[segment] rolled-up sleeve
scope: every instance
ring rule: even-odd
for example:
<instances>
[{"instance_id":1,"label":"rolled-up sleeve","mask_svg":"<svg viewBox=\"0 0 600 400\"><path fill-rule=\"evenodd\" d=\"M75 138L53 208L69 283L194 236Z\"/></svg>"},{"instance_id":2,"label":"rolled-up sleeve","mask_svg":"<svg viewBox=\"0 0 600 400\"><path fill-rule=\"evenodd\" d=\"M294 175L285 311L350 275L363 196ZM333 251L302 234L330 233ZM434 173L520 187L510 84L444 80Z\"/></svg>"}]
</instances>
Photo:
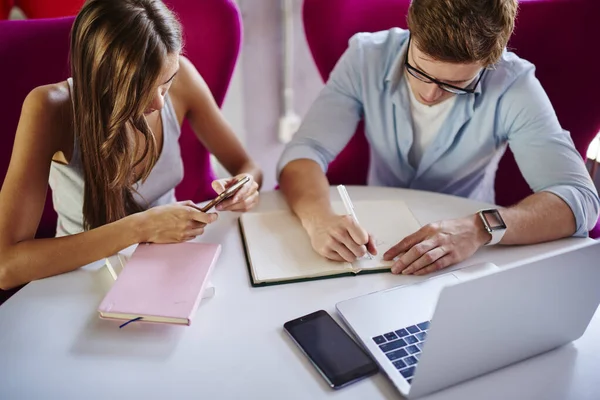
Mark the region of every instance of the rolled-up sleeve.
<instances>
[{"instance_id":1,"label":"rolled-up sleeve","mask_svg":"<svg viewBox=\"0 0 600 400\"><path fill-rule=\"evenodd\" d=\"M596 224L600 211L600 200L597 191L587 170L583 159L576 149L569 133L562 129L552 106L544 90L531 69L515 81L502 98L500 106L504 131L508 133L508 142L521 172L531 188L534 192L547 191L559 196L572 210L576 223L576 231L574 236L584 237Z\"/></svg>"},{"instance_id":2,"label":"rolled-up sleeve","mask_svg":"<svg viewBox=\"0 0 600 400\"><path fill-rule=\"evenodd\" d=\"M328 165L341 151L353 136L358 122L362 117L363 111L361 91L361 76L360 72L362 60L361 33L350 38L349 47L338 61L332 72L326 84L310 108L301 125L291 141L285 148L279 160L277 167L277 178L288 163L298 159L311 159L318 163L324 171L327 171Z\"/></svg>"}]
</instances>

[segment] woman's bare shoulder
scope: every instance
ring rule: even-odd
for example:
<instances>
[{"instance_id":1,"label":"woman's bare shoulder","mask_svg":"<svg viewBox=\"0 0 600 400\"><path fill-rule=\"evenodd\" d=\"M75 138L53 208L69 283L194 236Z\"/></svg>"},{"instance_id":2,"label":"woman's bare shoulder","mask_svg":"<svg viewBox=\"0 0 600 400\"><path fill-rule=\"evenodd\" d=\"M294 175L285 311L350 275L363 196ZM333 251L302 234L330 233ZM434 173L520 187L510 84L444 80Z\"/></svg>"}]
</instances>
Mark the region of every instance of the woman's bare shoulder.
<instances>
[{"instance_id":1,"label":"woman's bare shoulder","mask_svg":"<svg viewBox=\"0 0 600 400\"><path fill-rule=\"evenodd\" d=\"M33 89L27 96L23 104L22 113L22 117L32 122L34 129L28 130L27 134L36 135L36 139L45 140L53 144L61 151L71 149L63 149L72 142L73 134L73 110L71 96L67 81L62 82L40 86Z\"/></svg>"}]
</instances>

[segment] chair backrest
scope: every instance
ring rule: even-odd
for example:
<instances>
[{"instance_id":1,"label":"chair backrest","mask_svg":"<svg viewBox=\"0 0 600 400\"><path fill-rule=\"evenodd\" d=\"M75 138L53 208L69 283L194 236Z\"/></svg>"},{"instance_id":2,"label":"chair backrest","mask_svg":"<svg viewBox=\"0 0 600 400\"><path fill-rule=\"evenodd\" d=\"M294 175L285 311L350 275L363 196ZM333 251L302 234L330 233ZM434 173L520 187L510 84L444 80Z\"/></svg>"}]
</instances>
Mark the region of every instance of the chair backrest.
<instances>
[{"instance_id":1,"label":"chair backrest","mask_svg":"<svg viewBox=\"0 0 600 400\"><path fill-rule=\"evenodd\" d=\"M0 21L0 61L0 75L3 81L3 93L0 97L0 107L2 114L0 129L0 175L3 181L7 170L12 151L14 139L24 99L31 90L38 86L61 81L69 77L69 36L73 17L57 19L44 20ZM37 237L54 237L56 228L56 216L52 204L50 189L47 196L44 210L37 233Z\"/></svg>"},{"instance_id":2,"label":"chair backrest","mask_svg":"<svg viewBox=\"0 0 600 400\"><path fill-rule=\"evenodd\" d=\"M200 1L180 0L164 0L168 5L176 12L183 26L185 45L184 53L196 67L206 82L219 106L223 103L239 53L242 37L242 25L240 11L233 0L204 0ZM184 180L176 189L177 199L186 200L190 199L196 202L207 200L215 195L211 185L215 177L210 161L210 154L199 141L187 122L185 122L182 131L180 142L185 172Z\"/></svg>"},{"instance_id":3,"label":"chair backrest","mask_svg":"<svg viewBox=\"0 0 600 400\"><path fill-rule=\"evenodd\" d=\"M521 0L515 31L509 43L509 48L521 57L536 65L536 75L550 98L562 127L569 131L576 147L580 154L585 157L587 149L600 128L600 103L597 99L597 95L600 91L600 80L595 78L597 67L600 63L600 53L597 44L600 39L600 32L597 28L600 14L600 0ZM521 175L511 152L507 151L500 163L496 178L496 202L501 205L512 205L532 192Z\"/></svg>"},{"instance_id":4,"label":"chair backrest","mask_svg":"<svg viewBox=\"0 0 600 400\"><path fill-rule=\"evenodd\" d=\"M37 19L56 18L76 15L83 4L85 0L62 0L58 1L36 0L13 0L15 5L21 9L27 18L32 19Z\"/></svg>"},{"instance_id":5,"label":"chair backrest","mask_svg":"<svg viewBox=\"0 0 600 400\"><path fill-rule=\"evenodd\" d=\"M3 20L8 19L11 10L13 6L12 1L13 0L0 0L0 20Z\"/></svg>"},{"instance_id":6,"label":"chair backrest","mask_svg":"<svg viewBox=\"0 0 600 400\"><path fill-rule=\"evenodd\" d=\"M323 80L327 81L329 75L337 61L346 49L350 38L357 32L374 32L389 29L393 27L401 27L406 28L406 15L411 0L330 0L326 1L318 0L305 0L303 6L303 21L306 38L313 58ZM329 166L327 176L331 184L362 185L366 184L369 161L369 147L364 134L364 125L361 121L355 134L343 150Z\"/></svg>"},{"instance_id":7,"label":"chair backrest","mask_svg":"<svg viewBox=\"0 0 600 400\"><path fill-rule=\"evenodd\" d=\"M600 39L600 32L597 27L600 4L599 0L521 0L515 32L508 47L537 66L537 75L551 100L563 127L570 131L577 149L584 156L587 147L600 127L600 115L595 97L600 90L600 80L595 79L594 70L600 63L600 52L595 50L594 44ZM306 36L312 55L322 78L326 81L337 60L347 47L348 41L353 34L360 32L371 32L388 29L395 26L406 27L406 15L411 0L330 0L326 2L319 0L304 0L303 19ZM361 125L356 134L331 165L328 173L331 183L365 184L368 165L368 147ZM501 161L496 180L497 204L510 205L532 193L518 169L509 150Z\"/></svg>"}]
</instances>

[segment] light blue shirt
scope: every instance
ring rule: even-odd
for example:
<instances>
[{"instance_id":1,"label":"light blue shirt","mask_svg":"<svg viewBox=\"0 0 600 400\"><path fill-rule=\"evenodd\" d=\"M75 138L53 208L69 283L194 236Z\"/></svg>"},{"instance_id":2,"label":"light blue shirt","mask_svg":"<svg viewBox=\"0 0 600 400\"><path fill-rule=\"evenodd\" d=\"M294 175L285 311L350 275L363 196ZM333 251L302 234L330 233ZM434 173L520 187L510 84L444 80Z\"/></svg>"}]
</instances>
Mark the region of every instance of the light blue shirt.
<instances>
[{"instance_id":1,"label":"light blue shirt","mask_svg":"<svg viewBox=\"0 0 600 400\"><path fill-rule=\"evenodd\" d=\"M576 236L586 236L596 223L600 210L600 199L582 159L575 148L569 133L562 129L546 94L534 74L534 65L505 50L501 59L493 69L487 71L474 94L457 96L456 101L445 122L415 169L409 162L409 154L413 141L413 133L408 86L404 82L404 60L408 42L408 31L395 28L388 31L356 34L349 42L349 47L335 66L326 85L312 105L299 130L285 149L279 161L277 177L286 164L297 159L311 159L318 163L324 171L350 140L360 119L364 118L366 136L370 146L369 185L409 188L451 194L491 203L495 203L494 182L498 163L509 144L521 172L534 192L547 191L556 194L570 206L576 219Z\"/></svg>"}]
</instances>

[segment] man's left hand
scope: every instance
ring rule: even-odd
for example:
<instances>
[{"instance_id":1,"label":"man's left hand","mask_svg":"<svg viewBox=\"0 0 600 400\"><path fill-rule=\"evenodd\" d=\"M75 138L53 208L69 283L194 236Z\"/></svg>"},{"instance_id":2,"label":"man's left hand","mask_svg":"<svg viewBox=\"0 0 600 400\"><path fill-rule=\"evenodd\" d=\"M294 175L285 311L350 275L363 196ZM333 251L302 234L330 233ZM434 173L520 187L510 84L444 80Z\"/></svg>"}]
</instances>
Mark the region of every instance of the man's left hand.
<instances>
[{"instance_id":1,"label":"man's left hand","mask_svg":"<svg viewBox=\"0 0 600 400\"><path fill-rule=\"evenodd\" d=\"M490 239L490 234L484 230L483 223L476 214L465 218L444 221L428 224L413 234L408 236L387 251L383 256L384 260L391 260L398 257L392 267L392 274L406 274L423 275L440 270L469 258Z\"/></svg>"}]
</instances>

